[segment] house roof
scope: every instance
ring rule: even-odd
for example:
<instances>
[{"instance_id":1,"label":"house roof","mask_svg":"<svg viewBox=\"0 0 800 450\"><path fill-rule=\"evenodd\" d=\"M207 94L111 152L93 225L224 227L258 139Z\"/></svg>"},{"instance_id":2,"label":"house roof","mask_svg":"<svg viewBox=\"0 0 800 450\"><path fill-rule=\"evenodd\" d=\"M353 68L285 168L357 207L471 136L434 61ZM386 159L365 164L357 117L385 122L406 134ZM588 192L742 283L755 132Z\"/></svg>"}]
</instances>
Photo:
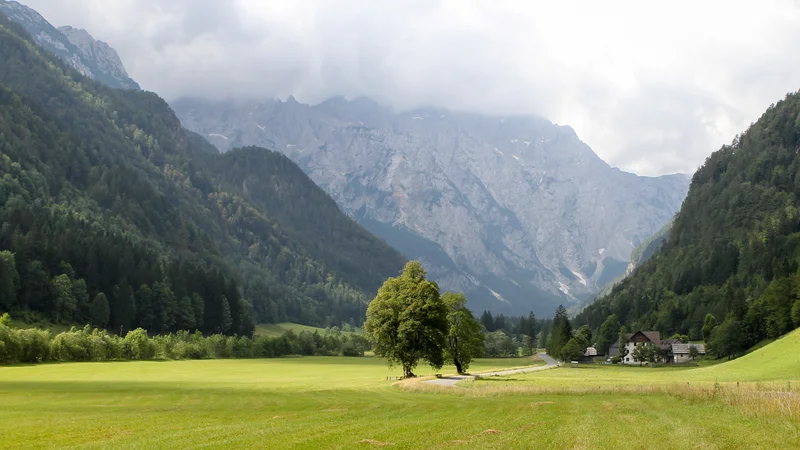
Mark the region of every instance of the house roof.
<instances>
[{"instance_id":1,"label":"house roof","mask_svg":"<svg viewBox=\"0 0 800 450\"><path fill-rule=\"evenodd\" d=\"M661 343L660 336L660 332L656 331L638 331L634 333L627 338L629 342L634 336L640 334L644 335L650 342L659 347Z\"/></svg>"},{"instance_id":2,"label":"house roof","mask_svg":"<svg viewBox=\"0 0 800 450\"><path fill-rule=\"evenodd\" d=\"M706 352L704 344L679 344L672 344L672 353L677 354L688 355L690 351L690 347L695 347L699 354L705 354Z\"/></svg>"},{"instance_id":3,"label":"house roof","mask_svg":"<svg viewBox=\"0 0 800 450\"><path fill-rule=\"evenodd\" d=\"M682 344L682 342L678 339L666 339L661 341L660 348L663 350L670 350L673 344Z\"/></svg>"},{"instance_id":4,"label":"house roof","mask_svg":"<svg viewBox=\"0 0 800 450\"><path fill-rule=\"evenodd\" d=\"M587 347L586 352L585 350L584 356L596 356L598 355L597 350L593 347Z\"/></svg>"}]
</instances>

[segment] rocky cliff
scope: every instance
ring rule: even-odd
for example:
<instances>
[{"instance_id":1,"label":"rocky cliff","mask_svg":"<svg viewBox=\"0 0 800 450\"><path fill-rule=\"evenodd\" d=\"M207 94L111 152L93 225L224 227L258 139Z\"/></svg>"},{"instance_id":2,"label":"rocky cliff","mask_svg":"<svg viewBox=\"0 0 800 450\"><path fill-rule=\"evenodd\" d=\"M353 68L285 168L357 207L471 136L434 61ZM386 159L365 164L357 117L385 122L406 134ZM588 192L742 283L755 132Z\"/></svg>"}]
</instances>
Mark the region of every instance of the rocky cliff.
<instances>
[{"instance_id":1,"label":"rocky cliff","mask_svg":"<svg viewBox=\"0 0 800 450\"><path fill-rule=\"evenodd\" d=\"M290 98L286 101L240 103L182 100L172 103L184 126L205 136L223 151L241 145L260 145L279 150L292 158L354 218L410 258L420 259L443 288L467 292L472 308L519 313L531 310L548 315L559 302L576 304L625 271L632 250L659 229L677 212L687 191L689 180L684 174L650 178L620 171L601 160L571 129L537 117L491 117L431 108L399 113L364 98L349 101L339 97L311 107Z\"/></svg>"},{"instance_id":2,"label":"rocky cliff","mask_svg":"<svg viewBox=\"0 0 800 450\"><path fill-rule=\"evenodd\" d=\"M103 41L96 40L86 31L68 26L56 28L52 25L33 9L14 1L0 0L0 11L11 19L24 27L38 45L51 52L84 75L114 88L131 89L139 89L139 85L129 77L116 51Z\"/></svg>"}]
</instances>

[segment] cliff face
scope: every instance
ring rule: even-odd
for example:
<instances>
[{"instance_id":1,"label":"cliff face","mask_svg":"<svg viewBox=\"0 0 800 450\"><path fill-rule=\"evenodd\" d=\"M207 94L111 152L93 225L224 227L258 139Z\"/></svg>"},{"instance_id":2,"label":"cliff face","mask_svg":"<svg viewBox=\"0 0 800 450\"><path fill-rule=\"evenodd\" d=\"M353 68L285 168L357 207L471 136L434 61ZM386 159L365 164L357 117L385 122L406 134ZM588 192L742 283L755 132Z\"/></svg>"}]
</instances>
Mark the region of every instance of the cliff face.
<instances>
[{"instance_id":1,"label":"cliff face","mask_svg":"<svg viewBox=\"0 0 800 450\"><path fill-rule=\"evenodd\" d=\"M443 288L467 292L472 309L490 308L497 311L550 313L557 303L576 303L624 272L632 250L664 225L679 208L688 188L688 176L676 175L653 178L641 177L610 167L576 136L573 130L536 117L492 117L434 109L397 113L364 98L350 101L338 97L315 106L303 105L291 98L285 102L276 101L249 104L184 100L172 104L186 127L207 137L223 151L242 145L260 145L280 151L292 158L356 220L413 259L420 259Z\"/></svg>"},{"instance_id":2,"label":"cliff face","mask_svg":"<svg viewBox=\"0 0 800 450\"><path fill-rule=\"evenodd\" d=\"M116 51L104 42L95 40L88 32L68 26L56 28L34 10L17 2L0 0L0 11L11 19L24 27L38 45L54 54L84 75L114 88L129 89L139 89L139 85L129 77Z\"/></svg>"}]
</instances>

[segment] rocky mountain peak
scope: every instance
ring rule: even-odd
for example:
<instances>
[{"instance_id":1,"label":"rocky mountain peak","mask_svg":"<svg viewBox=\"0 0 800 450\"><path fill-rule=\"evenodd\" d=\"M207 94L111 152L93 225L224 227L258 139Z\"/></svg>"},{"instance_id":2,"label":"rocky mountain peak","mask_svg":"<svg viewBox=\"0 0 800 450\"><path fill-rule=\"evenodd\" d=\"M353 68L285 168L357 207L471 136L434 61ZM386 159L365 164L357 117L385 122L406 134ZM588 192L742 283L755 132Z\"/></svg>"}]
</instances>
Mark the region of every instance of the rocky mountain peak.
<instances>
[{"instance_id":1,"label":"rocky mountain peak","mask_svg":"<svg viewBox=\"0 0 800 450\"><path fill-rule=\"evenodd\" d=\"M550 313L557 303L575 304L624 271L632 250L661 227L678 210L689 184L688 176L641 177L612 168L583 143L571 127L557 125L537 116L498 117L436 108L423 108L398 112L365 98L350 100L337 97L316 105L271 101L259 103L214 102L181 100L172 105L186 127L206 136L223 151L241 145L262 145L283 152L293 159L354 218L410 258L421 259L442 288L467 292L473 309L490 308L497 311Z\"/></svg>"},{"instance_id":2,"label":"rocky mountain peak","mask_svg":"<svg viewBox=\"0 0 800 450\"><path fill-rule=\"evenodd\" d=\"M30 34L38 45L50 51L82 74L114 88L131 89L140 89L138 84L130 78L123 64L116 51L104 42L95 40L87 31L67 26L56 28L51 24L35 10L15 1L0 0L0 12L19 24Z\"/></svg>"}]
</instances>

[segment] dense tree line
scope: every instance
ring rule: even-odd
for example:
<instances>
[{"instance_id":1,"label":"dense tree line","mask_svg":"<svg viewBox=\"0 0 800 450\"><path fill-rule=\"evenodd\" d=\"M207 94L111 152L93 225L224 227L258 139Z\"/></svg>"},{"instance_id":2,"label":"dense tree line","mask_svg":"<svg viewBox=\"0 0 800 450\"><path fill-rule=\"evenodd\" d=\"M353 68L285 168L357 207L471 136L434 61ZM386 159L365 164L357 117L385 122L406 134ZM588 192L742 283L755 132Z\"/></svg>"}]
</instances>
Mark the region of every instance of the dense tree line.
<instances>
[{"instance_id":1,"label":"dense tree line","mask_svg":"<svg viewBox=\"0 0 800 450\"><path fill-rule=\"evenodd\" d=\"M488 357L505 357L518 356L520 348L525 356L534 354L539 347L544 347L546 339L540 341L540 333L549 321L537 318L532 311L528 316L515 316L507 317L501 313L494 315L486 309L481 315L479 320L487 335L484 355Z\"/></svg>"},{"instance_id":2,"label":"dense tree line","mask_svg":"<svg viewBox=\"0 0 800 450\"><path fill-rule=\"evenodd\" d=\"M53 336L49 331L35 328L17 329L10 326L10 321L6 315L0 318L0 364L29 363L39 363L51 361L70 362L89 361L174 359L251 358L267 358L291 355L324 355L363 356L365 350L369 350L369 342L361 335L334 331L322 334L304 331L296 334L290 330L280 337L257 336L251 339L245 336L226 336L222 334L204 335L200 332L190 333L184 330L150 337L144 329L139 328L130 331L122 337L99 328L85 327L81 329L73 327L70 331L61 332Z\"/></svg>"},{"instance_id":3,"label":"dense tree line","mask_svg":"<svg viewBox=\"0 0 800 450\"><path fill-rule=\"evenodd\" d=\"M35 45L21 28L0 15L0 194L0 312L35 313L60 323L91 323L123 334L138 326L154 334L182 330L249 335L254 322L295 321L318 325L360 324L370 298L383 279L401 269L404 258L339 211L334 202L285 156L262 149L241 149L219 156L202 137L186 132L165 102L154 93L114 90L87 79Z\"/></svg>"},{"instance_id":4,"label":"dense tree line","mask_svg":"<svg viewBox=\"0 0 800 450\"><path fill-rule=\"evenodd\" d=\"M685 334L692 340L706 339L714 353L720 356L733 355L766 339L774 339L800 325L800 321L793 321L792 310L799 311L798 294L800 287L800 134L800 94L794 92L767 110L761 118L729 145L712 154L693 176L689 193L671 228L669 238L660 251L613 289L611 293L592 304L576 317L575 323L598 330L612 313L619 322L631 329L655 329L664 335ZM710 313L714 323L707 322Z\"/></svg>"}]
</instances>

